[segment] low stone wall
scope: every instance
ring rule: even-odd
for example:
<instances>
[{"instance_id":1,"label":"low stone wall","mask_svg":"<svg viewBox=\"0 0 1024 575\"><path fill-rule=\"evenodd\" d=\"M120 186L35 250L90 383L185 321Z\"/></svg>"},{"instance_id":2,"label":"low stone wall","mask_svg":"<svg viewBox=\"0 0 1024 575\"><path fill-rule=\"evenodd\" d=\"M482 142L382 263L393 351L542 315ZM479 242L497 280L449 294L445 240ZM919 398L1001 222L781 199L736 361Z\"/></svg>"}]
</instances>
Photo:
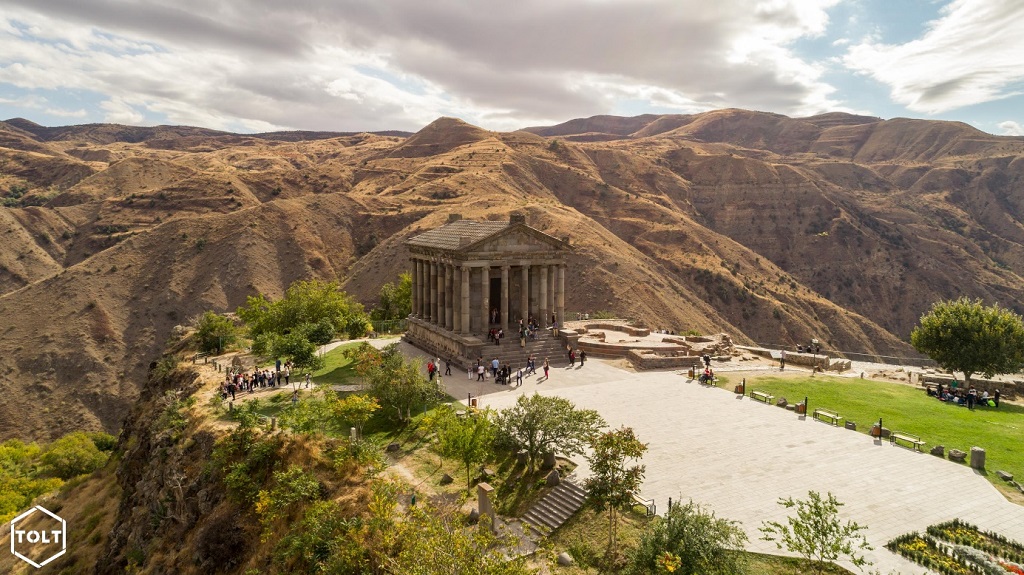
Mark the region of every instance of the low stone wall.
<instances>
[{"instance_id":1,"label":"low stone wall","mask_svg":"<svg viewBox=\"0 0 1024 575\"><path fill-rule=\"evenodd\" d=\"M681 368L686 369L692 367L699 358L695 355L690 355L684 352L665 352L649 350L630 350L626 356L635 368L640 369L677 369Z\"/></svg>"},{"instance_id":2,"label":"low stone wall","mask_svg":"<svg viewBox=\"0 0 1024 575\"><path fill-rule=\"evenodd\" d=\"M457 366L464 369L468 366L468 358L474 358L480 355L483 348L483 342L474 336L457 336L453 338L451 333L436 326L416 319L410 319L408 322L405 340L435 356L444 359L449 359Z\"/></svg>"},{"instance_id":3,"label":"low stone wall","mask_svg":"<svg viewBox=\"0 0 1024 575\"><path fill-rule=\"evenodd\" d=\"M650 335L650 329L644 328L637 328L627 325L598 323L587 323L584 327L588 330L606 330L624 332L632 336L639 337L644 337Z\"/></svg>"},{"instance_id":4,"label":"low stone wall","mask_svg":"<svg viewBox=\"0 0 1024 575\"><path fill-rule=\"evenodd\" d=\"M998 388L1001 399L1015 400L1018 392L1024 389L1022 382L1010 381L1012 382L981 379L972 379L971 384L975 386L979 394L987 390L991 396ZM937 384L941 383L945 387L950 386L955 378L961 388L964 384L964 381L949 375L929 374L920 374L919 380L923 386L927 384Z\"/></svg>"},{"instance_id":5,"label":"low stone wall","mask_svg":"<svg viewBox=\"0 0 1024 575\"><path fill-rule=\"evenodd\" d=\"M832 358L823 354L812 354L786 351L786 365L796 365L813 368L816 365L819 370L840 372L850 369L852 365L850 361L838 358ZM778 361L779 350L746 346L735 346L739 349Z\"/></svg>"},{"instance_id":6,"label":"low stone wall","mask_svg":"<svg viewBox=\"0 0 1024 575\"><path fill-rule=\"evenodd\" d=\"M589 356L613 358L622 357L627 357L630 351L637 350L652 350L650 343L642 342L614 343L606 343L585 339L580 339L577 345L581 350L585 350ZM688 353L690 348L682 346L665 346L656 348L658 352L665 352Z\"/></svg>"}]
</instances>

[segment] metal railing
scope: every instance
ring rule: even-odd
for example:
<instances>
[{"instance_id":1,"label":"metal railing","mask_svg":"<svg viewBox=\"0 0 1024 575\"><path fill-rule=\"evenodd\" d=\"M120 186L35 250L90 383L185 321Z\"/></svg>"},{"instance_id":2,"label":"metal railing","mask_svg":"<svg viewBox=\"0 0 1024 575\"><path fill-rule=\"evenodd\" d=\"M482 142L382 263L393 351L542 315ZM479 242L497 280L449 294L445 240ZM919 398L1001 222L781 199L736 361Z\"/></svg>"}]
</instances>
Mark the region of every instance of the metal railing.
<instances>
[{"instance_id":1,"label":"metal railing","mask_svg":"<svg viewBox=\"0 0 1024 575\"><path fill-rule=\"evenodd\" d=\"M397 319L395 320L386 320L370 321L373 327L373 331L378 334L389 334L406 332L407 326L407 319Z\"/></svg>"}]
</instances>

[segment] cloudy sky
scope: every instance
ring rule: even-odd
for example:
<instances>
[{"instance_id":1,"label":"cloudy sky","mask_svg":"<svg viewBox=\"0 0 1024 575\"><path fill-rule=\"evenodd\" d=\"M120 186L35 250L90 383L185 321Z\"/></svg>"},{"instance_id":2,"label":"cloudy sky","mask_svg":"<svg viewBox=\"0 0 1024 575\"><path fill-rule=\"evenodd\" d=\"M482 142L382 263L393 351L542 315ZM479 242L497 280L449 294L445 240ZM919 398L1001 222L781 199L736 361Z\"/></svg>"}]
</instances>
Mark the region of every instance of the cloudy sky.
<instances>
[{"instance_id":1,"label":"cloudy sky","mask_svg":"<svg viewBox=\"0 0 1024 575\"><path fill-rule=\"evenodd\" d=\"M351 131L397 129L414 131L440 116L456 116L487 129L506 130L600 114L690 113L731 106L801 116L830 111L965 121L993 134L1024 134L1024 0L1005 0L284 0L2 0L0 12L0 118L23 117L45 125L107 122L144 125L185 124L242 132L294 129Z\"/></svg>"}]
</instances>

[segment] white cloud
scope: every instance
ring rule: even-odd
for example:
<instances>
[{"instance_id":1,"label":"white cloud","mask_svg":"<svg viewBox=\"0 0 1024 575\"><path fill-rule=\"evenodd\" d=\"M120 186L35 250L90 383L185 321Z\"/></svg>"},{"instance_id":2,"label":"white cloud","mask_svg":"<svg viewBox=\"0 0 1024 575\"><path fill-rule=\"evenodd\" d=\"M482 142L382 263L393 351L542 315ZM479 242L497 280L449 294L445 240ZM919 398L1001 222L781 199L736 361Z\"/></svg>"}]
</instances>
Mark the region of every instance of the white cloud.
<instances>
[{"instance_id":1,"label":"white cloud","mask_svg":"<svg viewBox=\"0 0 1024 575\"><path fill-rule=\"evenodd\" d=\"M1024 136L1024 125L1014 121L1005 121L998 124L998 127L1003 130L1002 135L1013 136Z\"/></svg>"},{"instance_id":2,"label":"white cloud","mask_svg":"<svg viewBox=\"0 0 1024 575\"><path fill-rule=\"evenodd\" d=\"M1024 35L1020 33L1019 23L1024 21L1024 3L1017 0L955 0L942 9L940 18L928 24L928 30L921 38L899 45L882 44L872 40L867 40L849 48L844 61L849 68L868 75L890 87L892 98L914 111L935 114L974 104L1010 97L1019 94L1014 86L1024 80Z\"/></svg>"},{"instance_id":3,"label":"white cloud","mask_svg":"<svg viewBox=\"0 0 1024 575\"><path fill-rule=\"evenodd\" d=\"M274 0L231 0L212 4L198 0L91 0L50 0L44 9L34 0L12 0L0 20L0 81L26 90L83 91L99 95L104 104L94 114L122 124L161 120L227 129L249 126L347 130L417 129L440 115L454 115L496 130L612 111L625 99L687 111L724 107L740 107L803 115L840 108L821 65L799 58L791 47L797 40L824 35L829 23L828 9L839 0L763 0L751 6L747 0L630 0L498 1L425 3L418 0L301 0L285 3Z\"/></svg>"}]
</instances>

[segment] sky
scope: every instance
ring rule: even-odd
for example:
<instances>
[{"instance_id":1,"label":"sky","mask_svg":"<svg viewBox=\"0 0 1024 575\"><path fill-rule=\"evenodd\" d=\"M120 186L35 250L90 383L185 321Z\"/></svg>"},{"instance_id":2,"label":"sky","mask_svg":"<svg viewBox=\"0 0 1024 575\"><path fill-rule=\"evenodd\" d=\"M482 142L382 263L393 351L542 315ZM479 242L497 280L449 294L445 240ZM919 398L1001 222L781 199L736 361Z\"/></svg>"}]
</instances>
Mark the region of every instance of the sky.
<instances>
[{"instance_id":1,"label":"sky","mask_svg":"<svg viewBox=\"0 0 1024 575\"><path fill-rule=\"evenodd\" d=\"M691 113L734 107L799 117L834 111L872 115L962 121L992 134L1024 136L1024 0L1003 0L401 0L1 0L0 5L0 119L20 117L48 126L101 122L141 125L179 124L246 133L291 129L340 131L417 130L441 116L453 116L487 129L504 131L602 114Z\"/></svg>"}]
</instances>

